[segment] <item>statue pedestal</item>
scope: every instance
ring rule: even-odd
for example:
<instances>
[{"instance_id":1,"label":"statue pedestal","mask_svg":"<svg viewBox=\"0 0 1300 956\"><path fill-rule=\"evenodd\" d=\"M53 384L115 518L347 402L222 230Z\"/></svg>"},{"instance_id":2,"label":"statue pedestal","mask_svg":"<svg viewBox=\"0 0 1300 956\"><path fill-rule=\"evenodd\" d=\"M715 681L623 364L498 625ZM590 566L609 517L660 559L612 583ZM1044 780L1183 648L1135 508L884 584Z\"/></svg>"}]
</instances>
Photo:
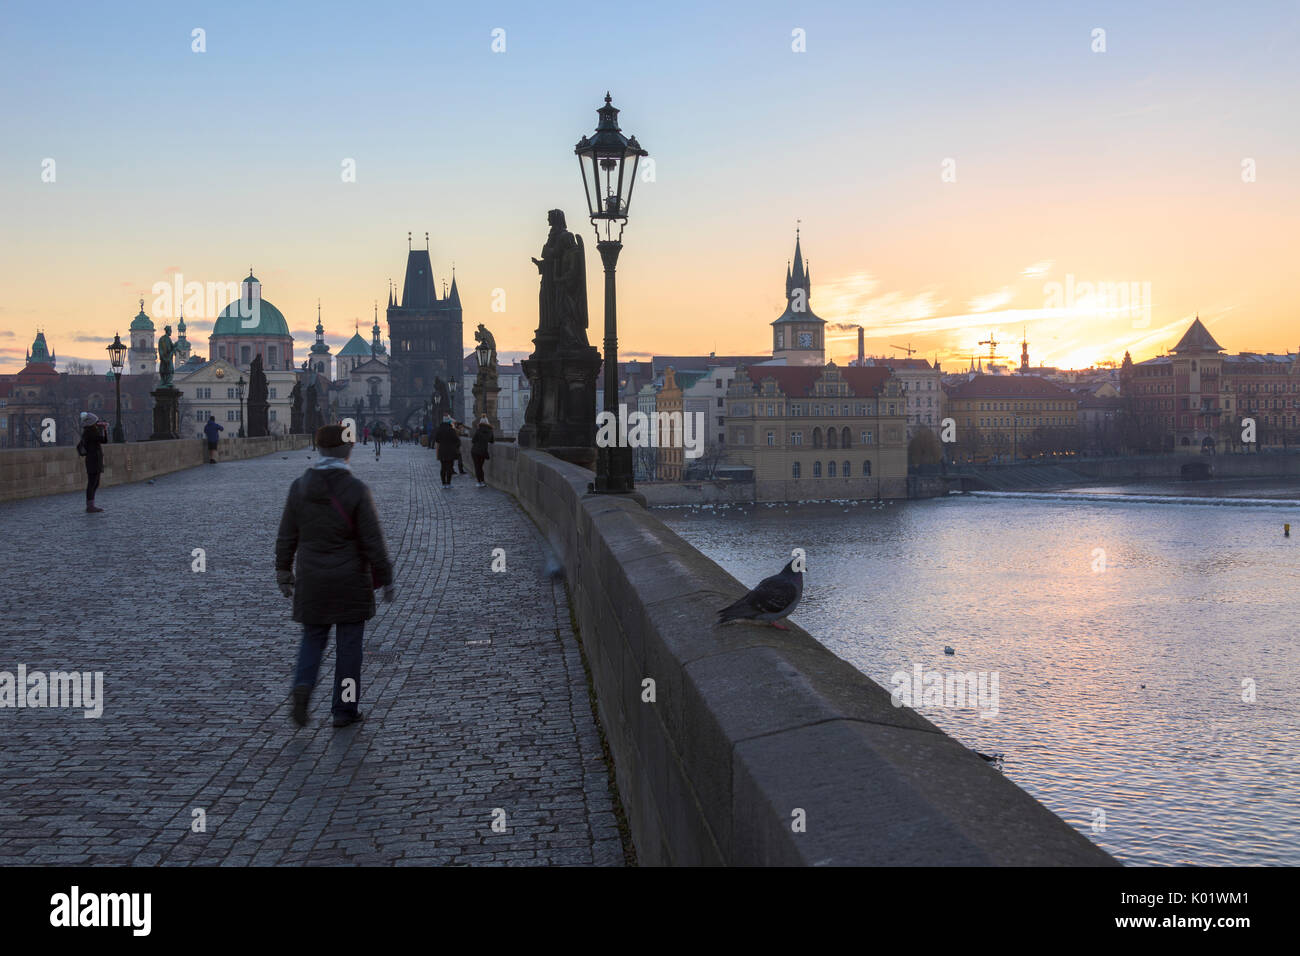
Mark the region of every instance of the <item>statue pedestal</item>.
<instances>
[{"instance_id":1,"label":"statue pedestal","mask_svg":"<svg viewBox=\"0 0 1300 956\"><path fill-rule=\"evenodd\" d=\"M472 390L474 401L474 419L472 424L476 427L481 416L486 415L495 436L501 437L501 428L498 416L498 400L500 389L495 367L481 369Z\"/></svg>"},{"instance_id":2,"label":"statue pedestal","mask_svg":"<svg viewBox=\"0 0 1300 956\"><path fill-rule=\"evenodd\" d=\"M179 403L180 391L172 387L162 387L151 391L154 402L154 428L149 440L175 440L179 438Z\"/></svg>"},{"instance_id":3,"label":"statue pedestal","mask_svg":"<svg viewBox=\"0 0 1300 956\"><path fill-rule=\"evenodd\" d=\"M521 366L531 385L531 396L518 439L519 445L546 451L562 459L590 468L594 467L597 403L596 379L601 363L599 352L593 347L559 347L550 336L540 333L535 340L536 350Z\"/></svg>"},{"instance_id":4,"label":"statue pedestal","mask_svg":"<svg viewBox=\"0 0 1300 956\"><path fill-rule=\"evenodd\" d=\"M248 420L246 424L246 436L251 437L266 437L269 433L269 403L254 403L250 402L247 407Z\"/></svg>"}]
</instances>

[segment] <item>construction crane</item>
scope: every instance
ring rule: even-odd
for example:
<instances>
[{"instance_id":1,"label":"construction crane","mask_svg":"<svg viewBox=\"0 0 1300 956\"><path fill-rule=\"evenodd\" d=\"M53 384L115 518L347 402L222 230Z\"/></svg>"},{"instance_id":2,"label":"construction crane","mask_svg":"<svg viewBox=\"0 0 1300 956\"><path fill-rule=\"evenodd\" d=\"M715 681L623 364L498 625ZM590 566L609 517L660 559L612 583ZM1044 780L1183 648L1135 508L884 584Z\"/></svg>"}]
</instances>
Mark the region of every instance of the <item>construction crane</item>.
<instances>
[{"instance_id":1,"label":"construction crane","mask_svg":"<svg viewBox=\"0 0 1300 956\"><path fill-rule=\"evenodd\" d=\"M891 345L890 348L897 350L905 351L910 360L911 355L919 350L910 347L910 341L906 347L895 346Z\"/></svg>"},{"instance_id":2,"label":"construction crane","mask_svg":"<svg viewBox=\"0 0 1300 956\"><path fill-rule=\"evenodd\" d=\"M980 341L978 345L989 345L989 353L988 357L991 365L997 359L1003 357L996 354L996 348L999 343L991 333L989 339Z\"/></svg>"}]
</instances>

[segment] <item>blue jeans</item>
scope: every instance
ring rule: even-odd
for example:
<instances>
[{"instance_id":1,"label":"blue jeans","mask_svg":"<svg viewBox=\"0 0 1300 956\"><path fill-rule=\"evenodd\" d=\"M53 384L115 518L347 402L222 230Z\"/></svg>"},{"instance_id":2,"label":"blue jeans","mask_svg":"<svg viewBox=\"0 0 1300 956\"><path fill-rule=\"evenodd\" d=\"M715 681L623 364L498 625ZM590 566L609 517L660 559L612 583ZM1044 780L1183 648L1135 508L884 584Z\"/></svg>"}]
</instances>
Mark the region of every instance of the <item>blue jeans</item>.
<instances>
[{"instance_id":1,"label":"blue jeans","mask_svg":"<svg viewBox=\"0 0 1300 956\"><path fill-rule=\"evenodd\" d=\"M331 711L336 716L342 714L353 715L357 712L360 690L364 621L358 622L341 622L335 625L337 637L335 677ZM328 641L330 626L304 623L293 686L315 686L322 656ZM343 683L346 679L352 681L351 700L345 703L343 699Z\"/></svg>"}]
</instances>

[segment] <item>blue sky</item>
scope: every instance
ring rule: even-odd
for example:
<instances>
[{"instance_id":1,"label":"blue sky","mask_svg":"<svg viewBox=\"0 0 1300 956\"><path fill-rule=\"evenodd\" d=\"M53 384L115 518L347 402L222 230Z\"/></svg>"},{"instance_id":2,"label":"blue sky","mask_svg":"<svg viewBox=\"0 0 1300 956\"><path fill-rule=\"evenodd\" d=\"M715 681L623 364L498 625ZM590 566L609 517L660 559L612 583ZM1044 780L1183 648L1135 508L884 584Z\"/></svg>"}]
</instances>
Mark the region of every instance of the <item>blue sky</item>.
<instances>
[{"instance_id":1,"label":"blue sky","mask_svg":"<svg viewBox=\"0 0 1300 956\"><path fill-rule=\"evenodd\" d=\"M639 185L620 269L621 344L630 352L761 351L782 304L783 274L798 218L813 265L813 305L827 320L870 321L869 341L883 343L919 309L933 322L918 337L923 349L959 355L973 335L971 302L998 301L1021 311L1042 306L1042 291L1022 279L1027 265L1047 261L1060 273L1154 284L1157 329L1199 310L1235 347L1296 347L1290 274L1296 209L1298 4L1015 4L897 5L750 3L709 8L672 2L647 5L523 4L375 6L351 4L30 4L6 9L0 47L6 134L0 141L0 278L8 292L0 310L0 348L24 348L40 325L62 355L79 355L75 340L126 327L141 291L178 270L190 281L231 281L253 267L296 332L312 327L319 297L331 341L340 344L403 270L406 231L428 231L440 281L455 260L466 311L466 337L483 320L506 349L527 349L535 321L535 272L529 261L544 240L546 209L564 207L573 228L586 227L573 143L591 127L606 88L656 162L656 180ZM1126 327L1097 320L1079 334L1041 318L1043 347L1124 350ZM1244 190L1237 171L1244 156L1258 160L1259 180ZM956 159L957 183L940 182L939 162ZM41 161L56 160L57 182L41 182ZM193 28L206 30L206 53L191 52ZM490 312L493 290L507 290L505 313ZM341 182L342 160L356 160L356 183ZM505 29L506 52L492 52L492 29ZM793 29L806 30L806 52L791 51ZM1106 30L1106 53L1090 49L1096 27Z\"/></svg>"}]
</instances>

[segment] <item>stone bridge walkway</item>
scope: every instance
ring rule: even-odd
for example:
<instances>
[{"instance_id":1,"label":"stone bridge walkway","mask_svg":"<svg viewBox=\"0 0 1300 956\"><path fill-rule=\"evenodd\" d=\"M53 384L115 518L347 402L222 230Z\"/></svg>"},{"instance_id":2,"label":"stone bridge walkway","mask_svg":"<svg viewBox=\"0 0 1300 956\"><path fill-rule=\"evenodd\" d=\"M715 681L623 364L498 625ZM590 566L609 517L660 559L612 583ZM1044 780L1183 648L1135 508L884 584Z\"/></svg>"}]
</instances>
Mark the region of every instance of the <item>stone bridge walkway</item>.
<instances>
[{"instance_id":1,"label":"stone bridge walkway","mask_svg":"<svg viewBox=\"0 0 1300 956\"><path fill-rule=\"evenodd\" d=\"M335 641L331 640L306 729L291 724L287 696L300 631L274 582L273 544L287 485L307 467L310 450L200 468L99 491L103 514L87 515L79 494L0 504L0 574L9 598L0 614L0 672L103 671L103 717L87 720L80 709L0 709L0 864L623 864L623 851L563 582L545 579L542 536L508 496L462 477L444 493L432 454L418 447L386 448L377 463L370 447L355 448L353 471L373 489L397 572L398 597L367 625L362 680L363 724L335 731L328 716ZM505 550L506 572L490 571L494 548ZM205 552L206 571L193 571L195 548Z\"/></svg>"}]
</instances>

